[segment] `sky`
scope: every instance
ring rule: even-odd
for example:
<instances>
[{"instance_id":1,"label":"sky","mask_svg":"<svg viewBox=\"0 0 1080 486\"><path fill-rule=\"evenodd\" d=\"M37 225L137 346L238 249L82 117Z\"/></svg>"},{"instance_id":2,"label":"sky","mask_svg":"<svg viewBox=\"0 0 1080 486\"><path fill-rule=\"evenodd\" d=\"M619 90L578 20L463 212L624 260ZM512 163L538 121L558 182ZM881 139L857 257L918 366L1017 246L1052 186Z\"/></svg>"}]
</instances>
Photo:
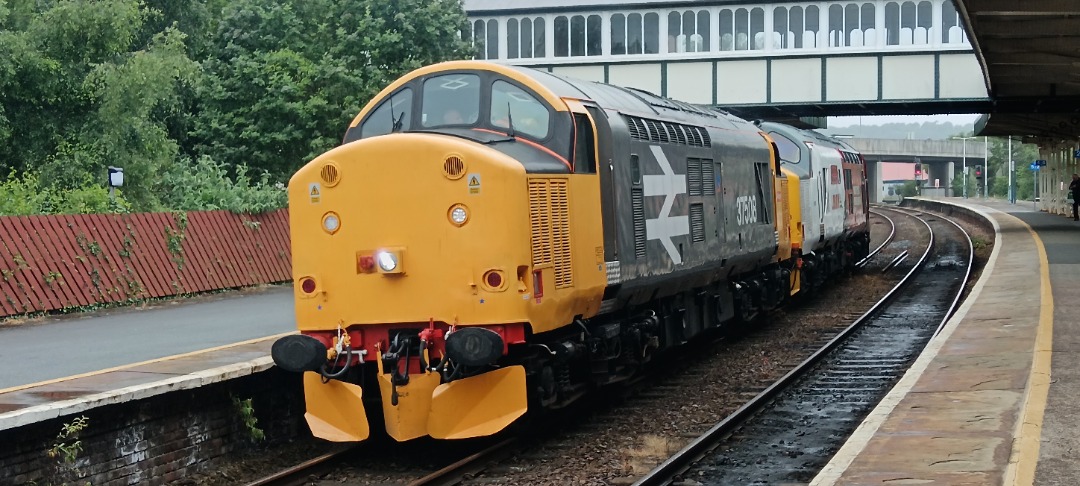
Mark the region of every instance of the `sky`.
<instances>
[{"instance_id":1,"label":"sky","mask_svg":"<svg viewBox=\"0 0 1080 486\"><path fill-rule=\"evenodd\" d=\"M863 125L882 125L888 123L911 123L934 122L944 123L948 122L959 125L971 127L980 115L976 114L964 114L962 115L918 115L910 116L898 115L894 116L834 117L829 117L827 125L831 128L839 128Z\"/></svg>"}]
</instances>

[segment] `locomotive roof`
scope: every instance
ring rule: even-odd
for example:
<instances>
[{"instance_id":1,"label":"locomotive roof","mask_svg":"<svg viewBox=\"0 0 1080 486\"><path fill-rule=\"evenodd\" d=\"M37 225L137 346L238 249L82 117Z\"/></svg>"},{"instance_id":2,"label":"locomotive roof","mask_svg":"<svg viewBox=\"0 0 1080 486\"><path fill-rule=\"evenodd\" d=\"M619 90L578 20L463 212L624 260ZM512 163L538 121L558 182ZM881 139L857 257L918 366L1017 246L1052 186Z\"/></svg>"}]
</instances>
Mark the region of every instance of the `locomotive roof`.
<instances>
[{"instance_id":1,"label":"locomotive roof","mask_svg":"<svg viewBox=\"0 0 1080 486\"><path fill-rule=\"evenodd\" d=\"M758 130L748 122L721 110L697 106L659 96L643 90L577 79L527 67L508 65L486 61L462 60L444 62L423 67L405 75L385 88L365 106L353 120L349 127L357 126L366 114L375 107L378 102L388 96L405 83L414 78L451 70L485 70L499 73L515 79L533 89L557 111L566 111L567 107L560 102L561 98L594 100L601 109L647 119L674 121L697 126L734 130Z\"/></svg>"},{"instance_id":2,"label":"locomotive roof","mask_svg":"<svg viewBox=\"0 0 1080 486\"><path fill-rule=\"evenodd\" d=\"M547 87L560 97L593 100L603 109L645 118L673 120L691 124L729 129L750 129L748 122L725 112L701 107L679 101L661 97L647 91L573 78L531 68L512 66L512 67Z\"/></svg>"}]
</instances>

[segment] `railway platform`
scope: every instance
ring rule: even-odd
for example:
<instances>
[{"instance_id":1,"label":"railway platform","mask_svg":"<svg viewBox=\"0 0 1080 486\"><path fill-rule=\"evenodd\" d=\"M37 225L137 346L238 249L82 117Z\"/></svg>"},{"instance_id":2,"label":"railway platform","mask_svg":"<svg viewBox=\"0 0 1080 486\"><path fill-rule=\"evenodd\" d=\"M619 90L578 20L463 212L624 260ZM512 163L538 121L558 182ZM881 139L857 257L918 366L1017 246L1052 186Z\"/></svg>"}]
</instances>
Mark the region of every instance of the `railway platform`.
<instances>
[{"instance_id":1,"label":"railway platform","mask_svg":"<svg viewBox=\"0 0 1080 486\"><path fill-rule=\"evenodd\" d=\"M255 373L271 367L270 348L276 338L295 331L292 290L288 285L200 296L193 299L156 304L148 308L125 308L48 318L37 321L0 326L0 431L81 412L88 409L150 397L177 390L190 389Z\"/></svg>"},{"instance_id":2,"label":"railway platform","mask_svg":"<svg viewBox=\"0 0 1080 486\"><path fill-rule=\"evenodd\" d=\"M892 484L1007 485L1018 484L1075 484L1080 478L1080 464L1073 460L1080 441L1074 430L1080 411L1074 406L1080 398L1080 318L1071 305L1080 297L1080 222L1035 210L1032 203L954 198L912 201L917 206L940 204L963 206L985 215L996 226L995 246L980 278L964 302L897 385L869 415L811 485Z\"/></svg>"}]
</instances>

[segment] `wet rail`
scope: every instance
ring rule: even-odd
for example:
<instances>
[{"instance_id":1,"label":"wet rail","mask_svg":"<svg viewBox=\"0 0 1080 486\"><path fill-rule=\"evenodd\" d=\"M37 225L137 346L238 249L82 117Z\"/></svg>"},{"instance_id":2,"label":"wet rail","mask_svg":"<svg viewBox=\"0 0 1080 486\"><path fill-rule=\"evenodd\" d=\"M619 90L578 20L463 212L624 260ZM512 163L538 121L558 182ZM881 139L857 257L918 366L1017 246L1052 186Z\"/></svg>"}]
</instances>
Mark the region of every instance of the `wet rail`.
<instances>
[{"instance_id":1,"label":"wet rail","mask_svg":"<svg viewBox=\"0 0 1080 486\"><path fill-rule=\"evenodd\" d=\"M913 212L888 209L883 211L920 219L930 233L929 243L918 261L901 266L908 269L905 278L874 307L817 352L748 403L639 480L634 485L653 485L692 482L711 484L771 484L810 481L870 411L904 373L938 329L955 311L974 256L970 238L957 223L937 215L920 218Z\"/></svg>"},{"instance_id":2,"label":"wet rail","mask_svg":"<svg viewBox=\"0 0 1080 486\"><path fill-rule=\"evenodd\" d=\"M338 449L256 480L247 484L246 486L301 486L309 483L312 476L317 476L332 469L350 453L358 449L358 445L346 445Z\"/></svg>"},{"instance_id":3,"label":"wet rail","mask_svg":"<svg viewBox=\"0 0 1080 486\"><path fill-rule=\"evenodd\" d=\"M871 213L886 220L890 226L890 230L887 236L878 247L868 253L866 257L865 257L855 264L856 267L862 268L880 252L892 242L896 233L896 225L894 221L885 214L879 211L874 210L870 210Z\"/></svg>"}]
</instances>

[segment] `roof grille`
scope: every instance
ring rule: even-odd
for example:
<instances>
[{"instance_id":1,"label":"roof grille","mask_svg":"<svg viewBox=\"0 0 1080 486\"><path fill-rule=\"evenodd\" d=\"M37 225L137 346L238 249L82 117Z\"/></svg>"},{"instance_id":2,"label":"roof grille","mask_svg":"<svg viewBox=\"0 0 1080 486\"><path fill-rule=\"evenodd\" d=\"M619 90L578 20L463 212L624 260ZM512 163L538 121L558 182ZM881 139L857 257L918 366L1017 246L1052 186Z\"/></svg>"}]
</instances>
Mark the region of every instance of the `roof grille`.
<instances>
[{"instance_id":1,"label":"roof grille","mask_svg":"<svg viewBox=\"0 0 1080 486\"><path fill-rule=\"evenodd\" d=\"M711 144L706 129L702 127L685 125L670 122L647 119L627 115L623 115L632 139L653 143L668 143L710 148Z\"/></svg>"}]
</instances>

